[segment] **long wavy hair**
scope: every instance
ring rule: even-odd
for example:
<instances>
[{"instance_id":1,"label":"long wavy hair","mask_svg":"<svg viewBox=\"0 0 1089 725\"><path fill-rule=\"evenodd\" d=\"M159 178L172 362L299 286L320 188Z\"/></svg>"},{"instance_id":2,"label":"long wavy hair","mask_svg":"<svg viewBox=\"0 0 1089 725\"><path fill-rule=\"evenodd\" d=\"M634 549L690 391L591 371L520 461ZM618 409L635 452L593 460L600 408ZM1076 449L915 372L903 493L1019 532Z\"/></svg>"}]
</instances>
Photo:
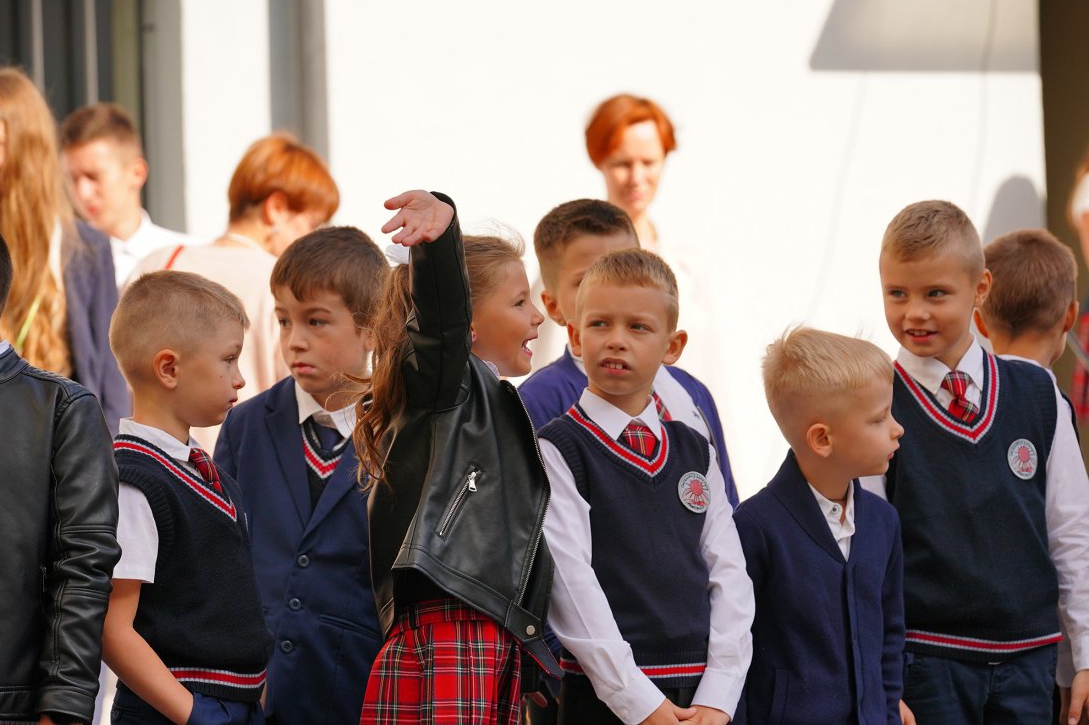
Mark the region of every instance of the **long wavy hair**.
<instances>
[{"instance_id":1,"label":"long wavy hair","mask_svg":"<svg viewBox=\"0 0 1089 725\"><path fill-rule=\"evenodd\" d=\"M0 68L0 121L6 133L6 148L0 168L0 232L7 241L13 262L14 274L12 288L0 319L0 335L13 344L19 341L20 334L30 319L20 352L33 365L65 375L71 375L72 365L67 332L66 303L61 283L50 270L49 258L51 239L59 222L63 237L74 237L74 214L64 191L57 149L55 121L44 99L29 79L16 68Z\"/></svg>"},{"instance_id":2,"label":"long wavy hair","mask_svg":"<svg viewBox=\"0 0 1089 725\"><path fill-rule=\"evenodd\" d=\"M357 422L353 439L361 464L360 474L369 476L368 486L386 481L384 472L388 450L387 433L398 416L404 412L407 403L401 365L411 349L406 324L412 310L410 266L403 264L396 267L388 280L372 326L375 338L369 392L357 405ZM525 246L520 240L509 240L496 236L464 236L464 247L472 304L475 309L502 281L506 264L512 261L520 262Z\"/></svg>"}]
</instances>

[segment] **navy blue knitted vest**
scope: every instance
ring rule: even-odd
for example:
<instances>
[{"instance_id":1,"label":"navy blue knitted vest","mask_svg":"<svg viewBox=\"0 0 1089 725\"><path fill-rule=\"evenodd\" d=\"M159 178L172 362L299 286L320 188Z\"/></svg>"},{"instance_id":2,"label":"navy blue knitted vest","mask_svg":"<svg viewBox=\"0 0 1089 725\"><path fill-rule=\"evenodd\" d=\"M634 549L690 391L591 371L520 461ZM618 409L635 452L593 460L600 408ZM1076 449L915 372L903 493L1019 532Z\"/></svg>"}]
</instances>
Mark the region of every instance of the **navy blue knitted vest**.
<instances>
[{"instance_id":1,"label":"navy blue knitted vest","mask_svg":"<svg viewBox=\"0 0 1089 725\"><path fill-rule=\"evenodd\" d=\"M542 428L538 436L553 443L564 457L580 493L590 506L592 564L620 631L633 650L635 662L660 688L696 686L705 667L710 620L709 573L699 544L705 513L692 511L681 501L680 487L687 474L697 473L705 488L710 461L708 441L681 422L663 422L663 437L653 461L647 462L605 434L577 404L564 415ZM567 651L560 663L566 672L578 673L582 670Z\"/></svg>"},{"instance_id":2,"label":"navy blue knitted vest","mask_svg":"<svg viewBox=\"0 0 1089 725\"><path fill-rule=\"evenodd\" d=\"M1057 411L1054 385L1043 369L985 354L981 406L974 422L965 425L951 414L897 364L892 413L907 431L887 473L887 495L900 514L903 534L906 650L972 661L998 661L1059 640L1057 575L1049 554L1045 509L1046 465L1054 435Z\"/></svg>"},{"instance_id":3,"label":"navy blue knitted vest","mask_svg":"<svg viewBox=\"0 0 1089 725\"><path fill-rule=\"evenodd\" d=\"M237 484L219 469L223 493L216 492L160 449L140 438L123 435L117 437L114 444L120 479L144 492L157 525L159 544L154 583L142 585L134 627L188 690L227 700L250 702L259 699L272 640L264 621L252 565L250 544L240 504L240 492Z\"/></svg>"}]
</instances>

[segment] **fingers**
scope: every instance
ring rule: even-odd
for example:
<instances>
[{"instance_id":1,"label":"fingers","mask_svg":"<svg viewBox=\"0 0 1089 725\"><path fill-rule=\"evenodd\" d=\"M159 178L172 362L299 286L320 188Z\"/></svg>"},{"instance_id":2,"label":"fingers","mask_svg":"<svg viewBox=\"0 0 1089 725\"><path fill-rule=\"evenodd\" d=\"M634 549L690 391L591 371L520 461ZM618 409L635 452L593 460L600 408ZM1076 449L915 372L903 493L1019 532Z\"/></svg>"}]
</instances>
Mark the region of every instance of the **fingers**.
<instances>
[{"instance_id":1,"label":"fingers","mask_svg":"<svg viewBox=\"0 0 1089 725\"><path fill-rule=\"evenodd\" d=\"M409 190L389 199L384 202L384 207L389 210L400 209L410 204L413 199L419 198L420 195L427 195L428 192L420 190Z\"/></svg>"},{"instance_id":2,"label":"fingers","mask_svg":"<svg viewBox=\"0 0 1089 725\"><path fill-rule=\"evenodd\" d=\"M672 704L672 711L677 720L682 722L690 719L694 717L698 714L698 710L693 707L683 708Z\"/></svg>"}]
</instances>

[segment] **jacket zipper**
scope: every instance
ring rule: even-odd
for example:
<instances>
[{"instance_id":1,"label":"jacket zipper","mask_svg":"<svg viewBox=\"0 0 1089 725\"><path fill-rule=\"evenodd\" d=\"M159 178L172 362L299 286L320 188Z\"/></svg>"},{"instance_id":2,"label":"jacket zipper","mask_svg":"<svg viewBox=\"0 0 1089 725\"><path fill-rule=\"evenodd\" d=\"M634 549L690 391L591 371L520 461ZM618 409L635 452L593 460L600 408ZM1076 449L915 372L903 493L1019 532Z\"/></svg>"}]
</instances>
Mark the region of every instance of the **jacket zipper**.
<instances>
[{"instance_id":1,"label":"jacket zipper","mask_svg":"<svg viewBox=\"0 0 1089 725\"><path fill-rule=\"evenodd\" d=\"M518 591L518 602L520 606L523 602L530 575L534 567L540 540L543 534L543 526L544 520L547 516L550 503L550 484L546 494L543 514L536 525L532 539L529 562L522 575ZM517 391L508 381L503 381L518 400L524 413L527 422L533 431L533 444L542 472L546 472L532 420L525 405Z\"/></svg>"},{"instance_id":2,"label":"jacket zipper","mask_svg":"<svg viewBox=\"0 0 1089 725\"><path fill-rule=\"evenodd\" d=\"M443 519L437 533L440 538L446 538L449 531L457 516L468 497L468 495L477 491L476 480L482 470L473 464L465 477L446 515Z\"/></svg>"}]
</instances>

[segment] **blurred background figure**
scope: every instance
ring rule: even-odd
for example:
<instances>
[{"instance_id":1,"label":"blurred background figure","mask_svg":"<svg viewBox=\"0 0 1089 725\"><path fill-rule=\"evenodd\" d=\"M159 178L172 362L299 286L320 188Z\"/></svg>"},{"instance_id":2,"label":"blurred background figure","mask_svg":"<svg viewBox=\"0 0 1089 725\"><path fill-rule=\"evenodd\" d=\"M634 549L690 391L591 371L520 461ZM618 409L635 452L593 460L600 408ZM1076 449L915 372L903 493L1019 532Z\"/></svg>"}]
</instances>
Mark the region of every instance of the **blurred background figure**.
<instances>
[{"instance_id":1,"label":"blurred background figure","mask_svg":"<svg viewBox=\"0 0 1089 725\"><path fill-rule=\"evenodd\" d=\"M108 344L109 321L117 301L116 281L108 238L76 218L65 194L57 151L55 121L42 95L18 68L0 67L0 231L9 244L15 272L12 290L0 321L0 333L31 364L75 379L97 396L111 431L116 434L119 419L130 412L130 397Z\"/></svg>"},{"instance_id":2,"label":"blurred background figure","mask_svg":"<svg viewBox=\"0 0 1089 725\"><path fill-rule=\"evenodd\" d=\"M1069 209L1069 221L1077 232L1083 259L1089 254L1089 152L1078 167ZM1089 370L1079 354L1079 360L1075 362L1071 398L1078 423L1083 426L1089 419ZM1076 330L1081 351L1089 351L1089 302L1083 299L1080 309L1079 321Z\"/></svg>"},{"instance_id":3,"label":"blurred background figure","mask_svg":"<svg viewBox=\"0 0 1089 725\"><path fill-rule=\"evenodd\" d=\"M80 107L66 117L60 127L60 144L68 191L76 210L85 221L110 237L117 284L121 288L138 262L156 249L192 244L191 237L155 225L142 205L141 192L148 178L149 168L143 153L141 138L132 117L120 106L109 102Z\"/></svg>"}]
</instances>

